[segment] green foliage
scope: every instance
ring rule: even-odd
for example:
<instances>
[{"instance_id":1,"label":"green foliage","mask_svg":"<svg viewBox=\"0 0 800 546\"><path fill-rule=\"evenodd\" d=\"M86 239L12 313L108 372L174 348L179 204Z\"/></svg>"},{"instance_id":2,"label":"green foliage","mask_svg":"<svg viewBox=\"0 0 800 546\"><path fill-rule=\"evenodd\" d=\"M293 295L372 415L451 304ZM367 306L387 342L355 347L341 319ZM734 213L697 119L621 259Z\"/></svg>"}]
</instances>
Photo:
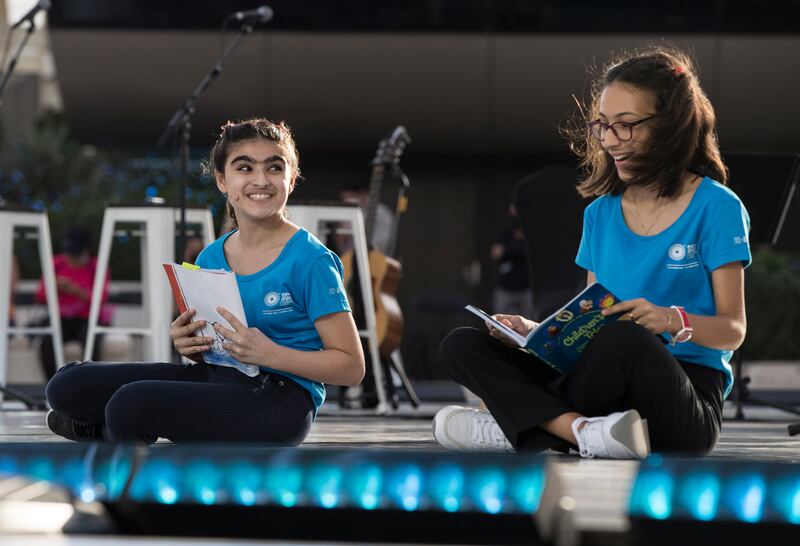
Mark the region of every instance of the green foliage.
<instances>
[{"instance_id":1,"label":"green foliage","mask_svg":"<svg viewBox=\"0 0 800 546\"><path fill-rule=\"evenodd\" d=\"M145 203L148 197L163 197L170 204L178 204L179 188L172 159L156 153L122 149L100 150L93 146L81 144L70 135L69 126L61 114L47 113L37 120L30 136L5 143L0 154L0 195L7 203L37 210L47 210L54 250L59 251L64 233L72 226L81 225L89 229L94 241L93 247L97 248L105 208L108 203ZM224 202L212 181L200 176L200 160L195 160L189 165L191 176L187 186L187 204L211 205L213 210L222 208ZM112 279L138 278L138 252L123 240L116 241L112 259ZM23 278L36 278L39 274L38 258L33 245L22 245L18 252Z\"/></svg>"},{"instance_id":2,"label":"green foliage","mask_svg":"<svg viewBox=\"0 0 800 546\"><path fill-rule=\"evenodd\" d=\"M746 338L742 350L748 360L787 360L800 359L800 261L797 256L774 252L768 248L755 251L752 265L746 271L745 290L748 328Z\"/></svg>"},{"instance_id":3,"label":"green foliage","mask_svg":"<svg viewBox=\"0 0 800 546\"><path fill-rule=\"evenodd\" d=\"M102 215L103 207L85 206L103 193L102 159L94 147L82 146L70 138L68 126L58 114L46 114L36 122L34 129L28 138L15 141L4 147L0 160L0 192L7 202L38 210L50 209L51 231L59 235L64 224L99 225Z\"/></svg>"}]
</instances>

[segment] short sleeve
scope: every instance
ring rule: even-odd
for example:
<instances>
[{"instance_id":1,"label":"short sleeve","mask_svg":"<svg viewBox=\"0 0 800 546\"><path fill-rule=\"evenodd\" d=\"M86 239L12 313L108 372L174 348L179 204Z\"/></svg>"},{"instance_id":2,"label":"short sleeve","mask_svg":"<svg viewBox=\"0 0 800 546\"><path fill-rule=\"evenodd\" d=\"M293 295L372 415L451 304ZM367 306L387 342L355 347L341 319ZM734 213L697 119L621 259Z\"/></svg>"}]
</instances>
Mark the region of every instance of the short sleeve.
<instances>
[{"instance_id":1,"label":"short sleeve","mask_svg":"<svg viewBox=\"0 0 800 546\"><path fill-rule=\"evenodd\" d=\"M588 271L594 271L593 261L591 251L591 244L594 215L593 213L595 208L593 203L584 210L582 235L575 261L577 265Z\"/></svg>"},{"instance_id":2,"label":"short sleeve","mask_svg":"<svg viewBox=\"0 0 800 546\"><path fill-rule=\"evenodd\" d=\"M350 307L346 295L343 280L344 271L340 260L332 252L327 252L314 260L310 268L305 285L306 311L312 322L325 315L338 312L350 312Z\"/></svg>"},{"instance_id":3,"label":"short sleeve","mask_svg":"<svg viewBox=\"0 0 800 546\"><path fill-rule=\"evenodd\" d=\"M706 227L702 250L703 260L708 271L712 271L728 263L739 261L746 267L750 265L752 258L749 245L749 237L750 223L749 214L739 199L733 198L720 203L715 203L709 212L709 218Z\"/></svg>"}]
</instances>

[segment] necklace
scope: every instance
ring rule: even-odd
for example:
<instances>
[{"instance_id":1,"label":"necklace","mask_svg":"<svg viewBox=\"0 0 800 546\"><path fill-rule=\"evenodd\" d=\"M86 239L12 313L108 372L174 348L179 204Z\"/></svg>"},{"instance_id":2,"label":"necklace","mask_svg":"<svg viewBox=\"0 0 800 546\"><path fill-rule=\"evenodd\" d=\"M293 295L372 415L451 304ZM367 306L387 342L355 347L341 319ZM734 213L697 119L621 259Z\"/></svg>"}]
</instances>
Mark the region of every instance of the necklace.
<instances>
[{"instance_id":1,"label":"necklace","mask_svg":"<svg viewBox=\"0 0 800 546\"><path fill-rule=\"evenodd\" d=\"M637 199L635 194L633 194L632 198L634 209L633 209L636 216L639 224L645 235L650 235L651 232L656 225L666 207L668 203L668 200L664 200L664 201L655 217L655 218L649 226L646 225L640 213L639 214Z\"/></svg>"},{"instance_id":2,"label":"necklace","mask_svg":"<svg viewBox=\"0 0 800 546\"><path fill-rule=\"evenodd\" d=\"M645 223L638 209L638 205L636 195L634 192L631 197L633 203L634 211L641 229L644 231L644 235L649 235L658 222L665 209L670 202L670 200L663 197L657 197L657 199L662 199L663 203L657 213L654 220L648 227ZM700 175L693 174L684 188L701 179ZM685 193L685 189L683 193Z\"/></svg>"}]
</instances>

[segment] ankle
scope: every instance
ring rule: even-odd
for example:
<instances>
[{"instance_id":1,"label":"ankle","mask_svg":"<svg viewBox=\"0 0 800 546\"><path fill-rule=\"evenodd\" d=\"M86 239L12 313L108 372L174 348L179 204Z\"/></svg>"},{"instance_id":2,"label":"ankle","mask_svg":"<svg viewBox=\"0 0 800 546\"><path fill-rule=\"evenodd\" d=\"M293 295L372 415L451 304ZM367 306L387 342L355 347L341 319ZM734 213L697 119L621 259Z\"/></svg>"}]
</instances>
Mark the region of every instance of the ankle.
<instances>
[{"instance_id":1,"label":"ankle","mask_svg":"<svg viewBox=\"0 0 800 546\"><path fill-rule=\"evenodd\" d=\"M570 426L571 431L573 436L572 443L580 448L582 447L581 433L588 424L590 419L581 415L573 420Z\"/></svg>"},{"instance_id":2,"label":"ankle","mask_svg":"<svg viewBox=\"0 0 800 546\"><path fill-rule=\"evenodd\" d=\"M576 444L576 432L572 426L575 422L583 418L582 414L575 412L568 412L558 416L553 419L540 424L540 428L572 444Z\"/></svg>"}]
</instances>

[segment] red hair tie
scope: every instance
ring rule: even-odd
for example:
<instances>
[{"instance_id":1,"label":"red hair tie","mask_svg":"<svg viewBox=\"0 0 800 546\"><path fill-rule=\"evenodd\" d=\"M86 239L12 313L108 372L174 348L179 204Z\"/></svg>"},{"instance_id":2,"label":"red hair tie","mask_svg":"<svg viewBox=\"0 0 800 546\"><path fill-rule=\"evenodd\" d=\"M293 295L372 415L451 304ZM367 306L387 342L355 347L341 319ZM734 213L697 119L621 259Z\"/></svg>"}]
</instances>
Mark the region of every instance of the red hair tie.
<instances>
[{"instance_id":1,"label":"red hair tie","mask_svg":"<svg viewBox=\"0 0 800 546\"><path fill-rule=\"evenodd\" d=\"M682 66L678 65L673 68L673 74L675 74L677 76L683 74L684 70Z\"/></svg>"}]
</instances>

